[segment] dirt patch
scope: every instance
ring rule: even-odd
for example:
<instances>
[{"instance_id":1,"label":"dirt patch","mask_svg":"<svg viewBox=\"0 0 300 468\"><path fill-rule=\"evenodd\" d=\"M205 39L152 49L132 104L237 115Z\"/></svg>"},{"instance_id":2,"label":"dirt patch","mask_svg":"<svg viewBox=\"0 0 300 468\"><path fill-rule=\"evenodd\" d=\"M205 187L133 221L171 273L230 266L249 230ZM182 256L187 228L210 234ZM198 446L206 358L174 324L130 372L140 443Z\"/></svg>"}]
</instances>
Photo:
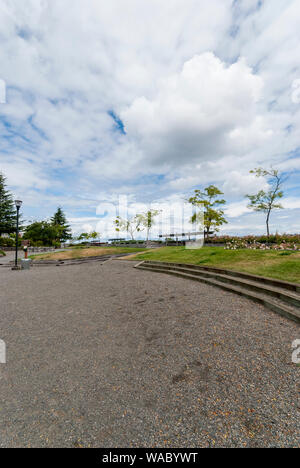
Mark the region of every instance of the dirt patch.
<instances>
[{"instance_id":1,"label":"dirt patch","mask_svg":"<svg viewBox=\"0 0 300 468\"><path fill-rule=\"evenodd\" d=\"M131 255L129 255L125 257L119 258L114 259L116 260L135 260L137 256L143 254L148 253L148 251L143 251L141 252L134 253Z\"/></svg>"},{"instance_id":2,"label":"dirt patch","mask_svg":"<svg viewBox=\"0 0 300 468\"><path fill-rule=\"evenodd\" d=\"M104 248L94 247L96 248L76 249L67 251L48 254L35 257L35 260L62 260L82 258L99 256L106 255L112 255L124 252L119 249L113 248Z\"/></svg>"}]
</instances>

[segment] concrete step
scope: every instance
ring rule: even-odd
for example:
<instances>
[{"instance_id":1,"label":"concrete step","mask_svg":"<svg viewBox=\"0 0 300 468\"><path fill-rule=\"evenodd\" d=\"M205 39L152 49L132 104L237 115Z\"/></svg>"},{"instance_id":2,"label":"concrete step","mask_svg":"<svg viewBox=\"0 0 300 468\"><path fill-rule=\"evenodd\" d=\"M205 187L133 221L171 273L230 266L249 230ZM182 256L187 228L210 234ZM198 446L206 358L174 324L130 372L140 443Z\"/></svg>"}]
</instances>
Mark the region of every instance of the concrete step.
<instances>
[{"instance_id":1,"label":"concrete step","mask_svg":"<svg viewBox=\"0 0 300 468\"><path fill-rule=\"evenodd\" d=\"M300 293L283 288L283 284L279 282L279 286L275 287L259 281L259 277L251 276L251 280L247 279L246 275L241 277L229 275L224 273L218 273L213 270L209 271L202 269L194 269L187 265L174 266L169 264L167 265L162 264L162 265L148 263L144 265L147 269L152 265L161 270L164 269L175 271L181 271L190 274L215 279L222 282L227 283L248 289L248 290L260 292L281 300L293 306L300 308Z\"/></svg>"},{"instance_id":2,"label":"concrete step","mask_svg":"<svg viewBox=\"0 0 300 468\"><path fill-rule=\"evenodd\" d=\"M148 260L143 262L145 264L169 266L187 267L194 270L205 271L216 273L225 274L229 276L237 277L247 279L251 281L255 281L272 286L278 287L292 291L300 293L300 284L288 282L276 279L259 276L248 273L231 270L203 265L188 264L153 261Z\"/></svg>"},{"instance_id":3,"label":"concrete step","mask_svg":"<svg viewBox=\"0 0 300 468\"><path fill-rule=\"evenodd\" d=\"M267 307L271 310L287 318L300 323L300 308L294 305L288 303L276 297L271 297L268 293L264 293L262 288L258 293L258 290L252 291L244 285L238 285L222 281L211 276L207 276L196 274L192 271L186 272L184 268L178 269L162 268L164 265L161 265L142 262L136 266L136 268L151 271L170 274L179 277L195 281L203 282L203 283L218 287L224 290L238 294L263 305Z\"/></svg>"}]
</instances>

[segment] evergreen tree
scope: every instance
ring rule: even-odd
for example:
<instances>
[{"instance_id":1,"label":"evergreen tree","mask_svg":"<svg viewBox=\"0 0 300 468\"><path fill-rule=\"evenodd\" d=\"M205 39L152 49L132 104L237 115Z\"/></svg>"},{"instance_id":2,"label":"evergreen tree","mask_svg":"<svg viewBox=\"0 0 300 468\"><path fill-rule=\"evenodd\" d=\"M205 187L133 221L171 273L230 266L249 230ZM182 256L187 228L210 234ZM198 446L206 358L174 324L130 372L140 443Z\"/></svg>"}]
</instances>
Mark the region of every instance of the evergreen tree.
<instances>
[{"instance_id":1,"label":"evergreen tree","mask_svg":"<svg viewBox=\"0 0 300 468\"><path fill-rule=\"evenodd\" d=\"M59 226L61 227L60 232L60 236L58 240L62 242L63 242L72 238L72 235L70 225L67 224L67 220L65 215L63 211L59 206L57 210L57 211L51 219L51 222L53 226Z\"/></svg>"},{"instance_id":2,"label":"evergreen tree","mask_svg":"<svg viewBox=\"0 0 300 468\"><path fill-rule=\"evenodd\" d=\"M7 234L12 233L16 231L16 210L14 202L13 195L6 188L5 178L3 174L0 173L0 236L3 234Z\"/></svg>"}]
</instances>

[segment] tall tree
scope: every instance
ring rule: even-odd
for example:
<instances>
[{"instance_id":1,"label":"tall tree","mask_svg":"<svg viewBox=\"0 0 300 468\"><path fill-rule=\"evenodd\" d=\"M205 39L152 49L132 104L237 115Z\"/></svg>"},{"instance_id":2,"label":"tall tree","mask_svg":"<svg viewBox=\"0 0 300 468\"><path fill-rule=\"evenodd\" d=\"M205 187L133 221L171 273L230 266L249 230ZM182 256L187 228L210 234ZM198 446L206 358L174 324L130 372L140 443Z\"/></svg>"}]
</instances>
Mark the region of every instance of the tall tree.
<instances>
[{"instance_id":1,"label":"tall tree","mask_svg":"<svg viewBox=\"0 0 300 468\"><path fill-rule=\"evenodd\" d=\"M142 215L138 214L128 219L123 219L122 217L118 216L114 222L115 226L115 228L117 232L124 231L128 232L130 235L132 240L134 240L134 238L135 232L139 232L142 231L143 227L142 219Z\"/></svg>"},{"instance_id":2,"label":"tall tree","mask_svg":"<svg viewBox=\"0 0 300 468\"><path fill-rule=\"evenodd\" d=\"M76 239L76 240L81 241L87 241L89 238L90 234L85 232L81 233Z\"/></svg>"},{"instance_id":3,"label":"tall tree","mask_svg":"<svg viewBox=\"0 0 300 468\"><path fill-rule=\"evenodd\" d=\"M203 207L204 211L203 223L204 225L204 237L208 239L210 232L218 232L220 226L228 223L224 216L224 211L220 207L224 205L227 202L223 199L218 199L219 195L224 195L215 185L210 185L202 191L198 189L194 191L194 196L189 198L188 202L197 207ZM198 221L203 221L198 216L202 214L197 213L192 216L191 221L192 223L196 223Z\"/></svg>"},{"instance_id":4,"label":"tall tree","mask_svg":"<svg viewBox=\"0 0 300 468\"><path fill-rule=\"evenodd\" d=\"M3 174L0 173L0 234L8 234L16 231L16 210L14 202L13 195L6 188L6 179Z\"/></svg>"},{"instance_id":5,"label":"tall tree","mask_svg":"<svg viewBox=\"0 0 300 468\"><path fill-rule=\"evenodd\" d=\"M63 211L59 206L56 212L51 219L51 222L53 226L60 226L61 228L62 229L58 230L60 236L57 240L61 242L63 242L72 238L72 234L71 231L70 226L67 222L66 216L65 215Z\"/></svg>"},{"instance_id":6,"label":"tall tree","mask_svg":"<svg viewBox=\"0 0 300 468\"><path fill-rule=\"evenodd\" d=\"M155 222L155 217L159 215L160 211L158 210L150 209L152 210L148 210L147 212L140 215L141 217L141 223L146 229L147 234L146 237L147 242L149 239L149 234Z\"/></svg>"},{"instance_id":7,"label":"tall tree","mask_svg":"<svg viewBox=\"0 0 300 468\"><path fill-rule=\"evenodd\" d=\"M85 232L80 234L76 239L76 240L83 241L94 240L99 239L101 235L100 232L92 231L94 232L89 233L85 233Z\"/></svg>"},{"instance_id":8,"label":"tall tree","mask_svg":"<svg viewBox=\"0 0 300 468\"><path fill-rule=\"evenodd\" d=\"M256 168L250 171L251 174L255 174L256 177L265 177L269 185L269 190L265 191L261 189L256 195L245 195L250 201L248 208L252 209L258 212L262 212L266 214L266 218L267 236L270 237L269 221L272 210L277 209L283 209L283 206L277 201L283 197L283 191L281 190L283 182L283 175L279 173L279 171L272 168L268 170L261 168Z\"/></svg>"},{"instance_id":9,"label":"tall tree","mask_svg":"<svg viewBox=\"0 0 300 468\"><path fill-rule=\"evenodd\" d=\"M25 227L23 238L30 240L34 243L38 242L46 246L50 246L55 245L61 234L62 227L59 225L55 225L46 221L40 222L35 222Z\"/></svg>"},{"instance_id":10,"label":"tall tree","mask_svg":"<svg viewBox=\"0 0 300 468\"><path fill-rule=\"evenodd\" d=\"M98 239L99 241L101 234L98 232L94 231L89 234L89 239L96 241Z\"/></svg>"}]
</instances>

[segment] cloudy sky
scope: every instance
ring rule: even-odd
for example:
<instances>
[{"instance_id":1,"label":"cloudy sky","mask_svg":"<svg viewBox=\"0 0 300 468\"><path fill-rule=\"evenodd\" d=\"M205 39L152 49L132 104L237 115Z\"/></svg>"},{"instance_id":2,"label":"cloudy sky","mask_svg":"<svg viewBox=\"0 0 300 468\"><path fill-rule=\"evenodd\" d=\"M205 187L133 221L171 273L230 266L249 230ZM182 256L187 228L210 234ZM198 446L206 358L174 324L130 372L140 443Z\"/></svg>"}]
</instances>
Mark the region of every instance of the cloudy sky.
<instances>
[{"instance_id":1,"label":"cloudy sky","mask_svg":"<svg viewBox=\"0 0 300 468\"><path fill-rule=\"evenodd\" d=\"M95 228L101 229L113 216L110 205L126 195L130 203L179 203L196 189L213 183L223 190L227 203L226 213L229 222L224 232L232 234L265 232L264 215L248 212L244 195L266 186L264 181L251 176L248 171L256 166L275 167L286 173L284 209L272 216L271 231L296 232L300 230L300 190L299 185L300 163L300 6L297 0L170 0L166 3L159 0L63 0L0 0L0 101L0 170L6 175L9 188L24 201L24 218L40 219L50 216L59 204L65 210L75 232ZM4 100L4 82L6 86L6 104Z\"/></svg>"}]
</instances>

